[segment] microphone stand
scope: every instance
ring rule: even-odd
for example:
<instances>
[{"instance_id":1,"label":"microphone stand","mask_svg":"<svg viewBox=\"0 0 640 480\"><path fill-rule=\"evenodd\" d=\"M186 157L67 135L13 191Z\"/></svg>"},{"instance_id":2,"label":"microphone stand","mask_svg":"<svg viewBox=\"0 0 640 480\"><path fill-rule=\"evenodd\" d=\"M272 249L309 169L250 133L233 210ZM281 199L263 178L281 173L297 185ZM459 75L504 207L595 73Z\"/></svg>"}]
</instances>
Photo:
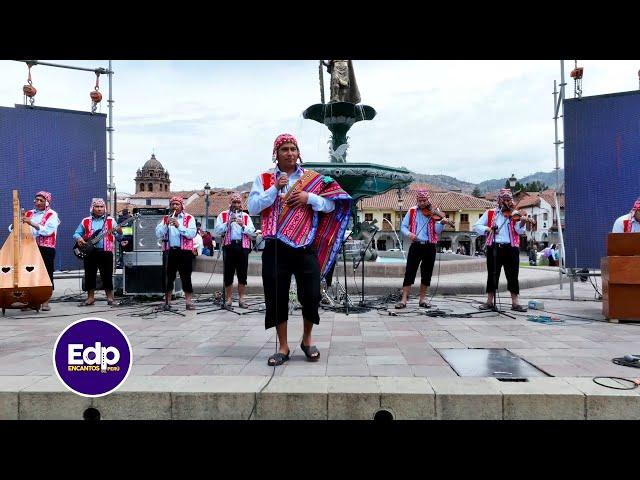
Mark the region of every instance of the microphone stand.
<instances>
[{"instance_id":1,"label":"microphone stand","mask_svg":"<svg viewBox=\"0 0 640 480\"><path fill-rule=\"evenodd\" d=\"M346 264L345 243L347 243L343 241L342 248L343 264L345 283L345 293L344 300L345 312L348 317L349 314L349 300L347 292L347 281Z\"/></svg>"},{"instance_id":2,"label":"microphone stand","mask_svg":"<svg viewBox=\"0 0 640 480\"><path fill-rule=\"evenodd\" d=\"M365 268L364 259L366 252L370 247L375 237L379 230L378 228L374 226L372 231L371 229L372 234L367 245L361 252L360 258L354 266L354 273L357 269L361 262L362 263L361 280L362 285L361 296L361 300L358 304L362 307L366 307L364 296L364 284Z\"/></svg>"}]
</instances>

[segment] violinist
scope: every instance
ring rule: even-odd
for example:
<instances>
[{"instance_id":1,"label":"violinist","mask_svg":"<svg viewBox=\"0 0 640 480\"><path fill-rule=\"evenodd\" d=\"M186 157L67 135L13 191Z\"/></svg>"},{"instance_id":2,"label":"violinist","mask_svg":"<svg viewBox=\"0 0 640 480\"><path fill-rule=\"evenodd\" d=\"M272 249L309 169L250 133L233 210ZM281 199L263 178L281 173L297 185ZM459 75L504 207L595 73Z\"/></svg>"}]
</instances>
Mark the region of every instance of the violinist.
<instances>
[{"instance_id":1,"label":"violinist","mask_svg":"<svg viewBox=\"0 0 640 480\"><path fill-rule=\"evenodd\" d=\"M163 251L166 257L165 309L170 309L170 303L176 275L179 272L184 292L187 310L195 310L196 308L192 301L193 288L191 279L192 273L194 238L197 233L195 218L184 211L183 197L175 196L170 199L171 215L164 216L162 221L156 226L156 237L163 240Z\"/></svg>"},{"instance_id":2,"label":"violinist","mask_svg":"<svg viewBox=\"0 0 640 480\"><path fill-rule=\"evenodd\" d=\"M409 209L402 222L401 231L404 236L409 238L411 244L407 256L407 260L402 292L402 298L394 307L398 309L405 308L407 303L410 291L415 279L419 264L421 272L421 280L419 298L419 306L425 308L431 307L425 300L430 283L436 256L436 245L438 241L438 236L442 231L447 223L452 224L443 214L433 207L428 190L421 189L416 191L417 205Z\"/></svg>"},{"instance_id":3,"label":"violinist","mask_svg":"<svg viewBox=\"0 0 640 480\"><path fill-rule=\"evenodd\" d=\"M615 220L613 227L612 233L633 233L640 232L640 196L635 202L630 212L623 215Z\"/></svg>"},{"instance_id":4,"label":"violinist","mask_svg":"<svg viewBox=\"0 0 640 480\"><path fill-rule=\"evenodd\" d=\"M518 303L519 287L518 277L519 269L519 257L520 235L525 233L525 224L530 220L524 215L519 214L515 209L512 193L509 189L501 189L498 195L496 208L486 211L475 224L473 228L480 235L486 235L487 252L486 257L488 274L487 281L487 301L479 306L481 310L488 310L495 309L495 294L499 280L501 270L503 266L507 280L507 287L512 297L512 311L527 312L526 308Z\"/></svg>"},{"instance_id":5,"label":"violinist","mask_svg":"<svg viewBox=\"0 0 640 480\"><path fill-rule=\"evenodd\" d=\"M122 227L118 227L116 231L118 235L114 236L113 231L116 224L113 218L107 214L105 201L101 198L94 198L90 210L91 215L83 219L72 236L79 246L84 245L96 231L104 229L110 231L95 245L95 249L84 258L85 287L88 292L88 299L78 306L92 306L95 302L95 292L97 271L99 270L107 298L108 305L113 305L113 255L116 239L121 240Z\"/></svg>"}]
</instances>

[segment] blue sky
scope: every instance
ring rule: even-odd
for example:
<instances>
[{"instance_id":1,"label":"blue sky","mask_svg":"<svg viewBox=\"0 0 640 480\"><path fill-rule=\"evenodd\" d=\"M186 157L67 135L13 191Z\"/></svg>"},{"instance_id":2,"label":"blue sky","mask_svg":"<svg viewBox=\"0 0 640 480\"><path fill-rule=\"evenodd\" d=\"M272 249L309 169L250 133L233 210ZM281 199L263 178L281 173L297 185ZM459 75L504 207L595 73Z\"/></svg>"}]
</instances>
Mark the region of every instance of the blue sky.
<instances>
[{"instance_id":1,"label":"blue sky","mask_svg":"<svg viewBox=\"0 0 640 480\"><path fill-rule=\"evenodd\" d=\"M155 152L157 159L169 170L174 191L201 188L207 180L211 185L229 187L253 180L258 173L271 166L272 140L282 131L297 135L305 161L327 161L329 132L324 125L301 118L301 111L320 100L317 61L113 61L114 129L114 176L118 192L133 192L135 171ZM357 123L351 130L347 162L370 162L393 166L404 166L419 173L448 175L474 183L515 173L517 177L554 169L553 80L560 80L560 60L479 61L354 61L354 68L363 103L374 107L378 112L375 120ZM89 93L96 79L92 73L40 66L32 67L33 84L37 88L36 105L90 111ZM640 61L612 61L578 60L578 65L584 67L583 96L637 90ZM28 75L25 63L0 60L0 106L23 103L22 88ZM45 60L55 63L93 68L108 66L107 60ZM573 80L569 76L575 61L566 60L567 98L573 97ZM107 113L107 76L102 76L101 87L104 97L100 111ZM328 100L329 77L325 72L325 89Z\"/></svg>"}]
</instances>

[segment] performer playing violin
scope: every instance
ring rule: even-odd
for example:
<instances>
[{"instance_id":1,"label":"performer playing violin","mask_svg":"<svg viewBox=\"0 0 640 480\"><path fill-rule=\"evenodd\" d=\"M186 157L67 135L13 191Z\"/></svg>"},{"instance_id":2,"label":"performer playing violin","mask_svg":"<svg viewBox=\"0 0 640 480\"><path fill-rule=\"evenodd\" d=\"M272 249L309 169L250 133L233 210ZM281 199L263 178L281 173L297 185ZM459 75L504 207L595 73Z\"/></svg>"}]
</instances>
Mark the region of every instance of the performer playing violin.
<instances>
[{"instance_id":1,"label":"performer playing violin","mask_svg":"<svg viewBox=\"0 0 640 480\"><path fill-rule=\"evenodd\" d=\"M421 271L421 280L419 298L419 307L430 308L425 299L431 278L436 256L436 245L438 241L438 236L442 231L447 223L452 224L443 214L433 207L428 190L422 189L417 191L417 205L409 209L404 218L401 227L402 234L409 239L411 243L408 253L402 292L402 298L394 307L398 309L405 308L407 303L410 291L415 279L419 264Z\"/></svg>"},{"instance_id":2,"label":"performer playing violin","mask_svg":"<svg viewBox=\"0 0 640 480\"><path fill-rule=\"evenodd\" d=\"M613 226L612 233L631 233L640 232L640 196L635 202L630 212L616 219Z\"/></svg>"},{"instance_id":3,"label":"performer playing violin","mask_svg":"<svg viewBox=\"0 0 640 480\"><path fill-rule=\"evenodd\" d=\"M520 235L525 232L525 224L528 220L525 215L519 215L515 208L511 191L507 189L500 189L497 200L497 207L486 211L475 224L473 228L480 235L486 235L487 254L486 254L488 275L487 280L487 301L479 306L481 310L487 310L494 309L495 294L499 280L500 272L503 265L507 281L507 287L512 297L512 310L524 312L528 309L518 303L519 287L518 277L519 269L519 257Z\"/></svg>"}]
</instances>

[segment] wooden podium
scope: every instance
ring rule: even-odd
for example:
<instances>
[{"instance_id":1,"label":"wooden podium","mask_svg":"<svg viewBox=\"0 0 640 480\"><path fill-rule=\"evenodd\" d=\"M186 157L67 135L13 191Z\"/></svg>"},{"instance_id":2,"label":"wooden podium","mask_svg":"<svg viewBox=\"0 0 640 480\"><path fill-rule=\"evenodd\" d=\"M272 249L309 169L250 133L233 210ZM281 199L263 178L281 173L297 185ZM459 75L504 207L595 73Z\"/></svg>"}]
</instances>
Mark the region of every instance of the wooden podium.
<instances>
[{"instance_id":1,"label":"wooden podium","mask_svg":"<svg viewBox=\"0 0 640 480\"><path fill-rule=\"evenodd\" d=\"M603 315L611 321L640 321L640 233L609 233L607 240L607 257L601 258L601 270L603 290Z\"/></svg>"}]
</instances>

